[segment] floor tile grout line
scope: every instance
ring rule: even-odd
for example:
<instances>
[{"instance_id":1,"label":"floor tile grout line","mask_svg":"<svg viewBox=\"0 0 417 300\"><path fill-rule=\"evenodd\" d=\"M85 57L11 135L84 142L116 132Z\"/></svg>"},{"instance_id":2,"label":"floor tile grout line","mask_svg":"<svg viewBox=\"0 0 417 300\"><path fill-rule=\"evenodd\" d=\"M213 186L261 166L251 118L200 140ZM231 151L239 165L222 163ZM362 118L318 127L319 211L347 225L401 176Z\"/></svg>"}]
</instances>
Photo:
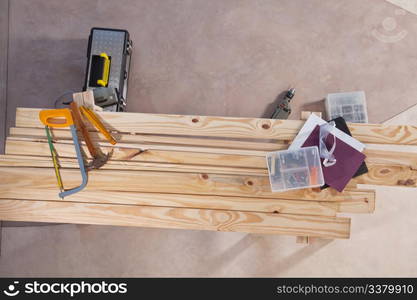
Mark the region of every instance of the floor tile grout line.
<instances>
[{"instance_id":1,"label":"floor tile grout line","mask_svg":"<svg viewBox=\"0 0 417 300\"><path fill-rule=\"evenodd\" d=\"M412 2L408 2L413 4L410 5L410 3L408 6L404 4L404 1L398 0L384 0L387 2L391 4L401 8L413 14L417 15L417 0L407 0Z\"/></svg>"}]
</instances>

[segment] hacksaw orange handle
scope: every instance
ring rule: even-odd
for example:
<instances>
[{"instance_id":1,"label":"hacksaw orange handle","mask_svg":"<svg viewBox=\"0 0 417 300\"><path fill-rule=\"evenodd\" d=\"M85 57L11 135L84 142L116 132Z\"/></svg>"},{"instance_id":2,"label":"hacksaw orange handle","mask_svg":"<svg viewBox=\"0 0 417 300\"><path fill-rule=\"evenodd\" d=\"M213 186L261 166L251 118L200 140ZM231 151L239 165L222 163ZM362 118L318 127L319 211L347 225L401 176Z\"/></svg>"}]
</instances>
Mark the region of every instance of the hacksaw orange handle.
<instances>
[{"instance_id":1,"label":"hacksaw orange handle","mask_svg":"<svg viewBox=\"0 0 417 300\"><path fill-rule=\"evenodd\" d=\"M73 117L72 119L71 111L68 109L52 109L50 110L44 110L40 111L39 116L40 119L43 124L50 127L68 127L74 124Z\"/></svg>"}]
</instances>

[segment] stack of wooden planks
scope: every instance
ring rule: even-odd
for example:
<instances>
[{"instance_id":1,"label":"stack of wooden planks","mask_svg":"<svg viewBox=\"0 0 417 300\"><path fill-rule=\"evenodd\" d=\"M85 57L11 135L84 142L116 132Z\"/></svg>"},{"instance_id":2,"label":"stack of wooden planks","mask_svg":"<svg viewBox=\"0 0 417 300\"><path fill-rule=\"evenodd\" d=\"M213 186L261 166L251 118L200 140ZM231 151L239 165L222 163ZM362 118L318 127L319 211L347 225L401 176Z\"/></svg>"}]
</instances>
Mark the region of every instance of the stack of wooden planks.
<instances>
[{"instance_id":1,"label":"stack of wooden planks","mask_svg":"<svg viewBox=\"0 0 417 300\"><path fill-rule=\"evenodd\" d=\"M151 114L137 113L97 113L107 127L113 132L119 144L112 146L93 127L89 127L95 143L105 152L113 150L112 159L99 170L89 171L88 187L81 192L60 200L45 132L38 118L39 109L17 108L16 127L11 128L6 143L6 154L0 157L0 220L117 225L242 232L332 238L350 238L350 218L338 217L337 213L373 213L375 206L375 190L359 188L357 184L387 185L413 188L417 186L417 153L407 149L401 152L373 149L370 145L365 151L369 173L352 180L344 192L340 193L330 188L325 190L313 189L295 190L279 193L271 193L265 158L266 152L286 149L305 121ZM365 144L417 145L417 126L395 126L371 124L348 124L353 136ZM69 188L79 185L81 180L70 131L65 129L53 129L53 137L59 157L64 186Z\"/></svg>"}]
</instances>

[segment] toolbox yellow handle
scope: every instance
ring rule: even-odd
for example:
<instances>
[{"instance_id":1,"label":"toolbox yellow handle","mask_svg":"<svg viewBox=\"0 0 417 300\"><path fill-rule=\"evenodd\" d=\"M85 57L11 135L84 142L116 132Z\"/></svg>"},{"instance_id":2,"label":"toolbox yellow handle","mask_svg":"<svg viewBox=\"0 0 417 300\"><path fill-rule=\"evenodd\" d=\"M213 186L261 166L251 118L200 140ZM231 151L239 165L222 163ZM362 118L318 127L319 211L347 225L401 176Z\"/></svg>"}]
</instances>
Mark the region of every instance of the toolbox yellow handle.
<instances>
[{"instance_id":1,"label":"toolbox yellow handle","mask_svg":"<svg viewBox=\"0 0 417 300\"><path fill-rule=\"evenodd\" d=\"M68 127L74 124L70 109L52 109L50 110L44 110L40 111L39 116L40 119L43 124L50 127Z\"/></svg>"},{"instance_id":2,"label":"toolbox yellow handle","mask_svg":"<svg viewBox=\"0 0 417 300\"><path fill-rule=\"evenodd\" d=\"M103 68L102 79L97 80L97 84L101 86L106 87L108 83L109 78L110 64L110 60L107 54L106 53L102 53L101 52L100 57L104 58L104 64Z\"/></svg>"}]
</instances>

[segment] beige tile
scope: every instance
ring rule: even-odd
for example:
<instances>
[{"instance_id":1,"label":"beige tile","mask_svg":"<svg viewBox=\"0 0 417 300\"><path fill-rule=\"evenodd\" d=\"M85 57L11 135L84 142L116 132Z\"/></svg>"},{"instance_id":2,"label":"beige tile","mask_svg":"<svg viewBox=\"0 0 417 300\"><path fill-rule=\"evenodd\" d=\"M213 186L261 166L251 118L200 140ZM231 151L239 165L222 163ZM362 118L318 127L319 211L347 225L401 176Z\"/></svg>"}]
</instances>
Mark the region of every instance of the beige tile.
<instances>
[{"instance_id":1,"label":"beige tile","mask_svg":"<svg viewBox=\"0 0 417 300\"><path fill-rule=\"evenodd\" d=\"M417 14L417 0L385 0L404 9L412 13Z\"/></svg>"},{"instance_id":2,"label":"beige tile","mask_svg":"<svg viewBox=\"0 0 417 300\"><path fill-rule=\"evenodd\" d=\"M413 125L417 125L417 104L390 118L384 122L384 124L397 125L406 125L404 124Z\"/></svg>"}]
</instances>

